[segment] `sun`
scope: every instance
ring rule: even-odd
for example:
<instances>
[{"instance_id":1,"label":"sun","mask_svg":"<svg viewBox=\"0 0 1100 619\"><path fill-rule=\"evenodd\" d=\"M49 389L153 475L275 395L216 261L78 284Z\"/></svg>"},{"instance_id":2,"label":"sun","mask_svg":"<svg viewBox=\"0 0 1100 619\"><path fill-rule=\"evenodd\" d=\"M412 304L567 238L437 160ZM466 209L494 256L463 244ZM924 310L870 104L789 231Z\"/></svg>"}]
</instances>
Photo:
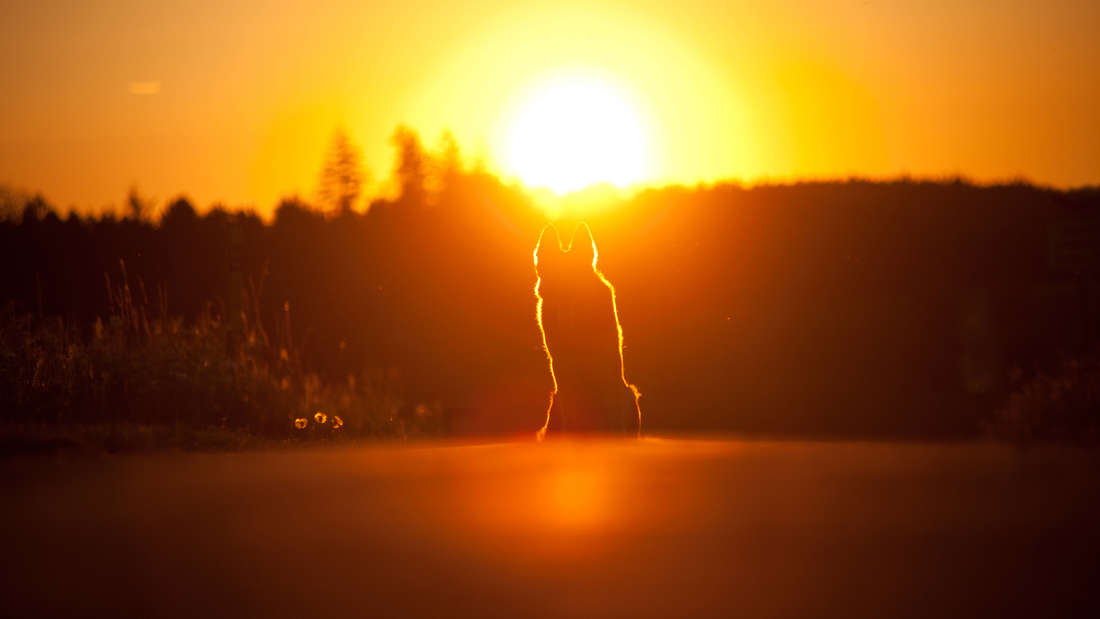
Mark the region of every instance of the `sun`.
<instances>
[{"instance_id":1,"label":"sun","mask_svg":"<svg viewBox=\"0 0 1100 619\"><path fill-rule=\"evenodd\" d=\"M559 195L600 183L624 187L640 182L645 178L647 137L640 114L625 91L608 80L593 76L574 74L553 77L538 84L520 102L506 130L506 168L529 187L547 188Z\"/></svg>"}]
</instances>

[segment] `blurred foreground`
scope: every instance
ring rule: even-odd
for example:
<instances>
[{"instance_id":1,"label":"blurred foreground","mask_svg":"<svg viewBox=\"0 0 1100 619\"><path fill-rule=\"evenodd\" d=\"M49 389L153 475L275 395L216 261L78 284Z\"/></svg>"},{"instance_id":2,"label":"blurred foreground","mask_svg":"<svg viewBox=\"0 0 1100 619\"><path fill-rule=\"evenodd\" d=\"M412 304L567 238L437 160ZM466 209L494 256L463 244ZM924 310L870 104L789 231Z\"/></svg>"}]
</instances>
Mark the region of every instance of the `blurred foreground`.
<instances>
[{"instance_id":1,"label":"blurred foreground","mask_svg":"<svg viewBox=\"0 0 1100 619\"><path fill-rule=\"evenodd\" d=\"M251 453L7 459L3 464L6 505L0 520L5 555L2 596L10 616L652 616L1076 616L1099 607L1100 593L1092 589L1098 575L1100 495L1097 455L1075 450L1028 450L981 444L787 443L647 439L643 441L346 448Z\"/></svg>"}]
</instances>

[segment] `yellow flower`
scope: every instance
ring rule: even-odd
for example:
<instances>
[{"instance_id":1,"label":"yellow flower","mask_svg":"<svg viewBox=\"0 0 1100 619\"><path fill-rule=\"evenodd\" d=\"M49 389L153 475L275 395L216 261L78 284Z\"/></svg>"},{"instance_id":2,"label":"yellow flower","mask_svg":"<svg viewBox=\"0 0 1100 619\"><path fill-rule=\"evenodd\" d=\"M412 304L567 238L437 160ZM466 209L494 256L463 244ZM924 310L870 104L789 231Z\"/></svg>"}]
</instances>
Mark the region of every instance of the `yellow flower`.
<instances>
[{"instance_id":1,"label":"yellow flower","mask_svg":"<svg viewBox=\"0 0 1100 619\"><path fill-rule=\"evenodd\" d=\"M297 429L304 429L307 427L308 421L306 418L295 418L294 424Z\"/></svg>"},{"instance_id":2,"label":"yellow flower","mask_svg":"<svg viewBox=\"0 0 1100 619\"><path fill-rule=\"evenodd\" d=\"M341 417L334 414L332 424L333 429L338 429L344 425L344 423Z\"/></svg>"},{"instance_id":3,"label":"yellow flower","mask_svg":"<svg viewBox=\"0 0 1100 619\"><path fill-rule=\"evenodd\" d=\"M319 424L325 424L327 420L327 416L322 412L319 411L314 414L315 421Z\"/></svg>"}]
</instances>

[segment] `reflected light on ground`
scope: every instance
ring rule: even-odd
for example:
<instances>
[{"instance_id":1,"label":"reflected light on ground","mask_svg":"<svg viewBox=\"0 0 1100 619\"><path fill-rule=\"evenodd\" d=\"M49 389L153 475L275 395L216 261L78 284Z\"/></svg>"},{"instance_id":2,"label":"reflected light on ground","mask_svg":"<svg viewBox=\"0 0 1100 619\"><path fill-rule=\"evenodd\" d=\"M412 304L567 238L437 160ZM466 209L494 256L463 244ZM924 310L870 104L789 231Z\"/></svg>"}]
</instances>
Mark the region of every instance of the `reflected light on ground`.
<instances>
[{"instance_id":1,"label":"reflected light on ground","mask_svg":"<svg viewBox=\"0 0 1100 619\"><path fill-rule=\"evenodd\" d=\"M120 455L93 459L29 459L10 462L0 526L10 567L4 577L5 616L198 616L591 617L768 617L1049 616L1096 616L1094 593L1098 481L1090 453L1038 450L1023 457L1012 447L992 444L790 443L642 439L638 440L401 447L375 446L219 454ZM120 600L118 582L129 586Z\"/></svg>"},{"instance_id":2,"label":"reflected light on ground","mask_svg":"<svg viewBox=\"0 0 1100 619\"><path fill-rule=\"evenodd\" d=\"M580 527L595 526L603 522L607 517L606 493L607 489L604 478L593 470L579 469L569 469L560 472L550 478L546 492L546 513L551 524L563 527Z\"/></svg>"}]
</instances>

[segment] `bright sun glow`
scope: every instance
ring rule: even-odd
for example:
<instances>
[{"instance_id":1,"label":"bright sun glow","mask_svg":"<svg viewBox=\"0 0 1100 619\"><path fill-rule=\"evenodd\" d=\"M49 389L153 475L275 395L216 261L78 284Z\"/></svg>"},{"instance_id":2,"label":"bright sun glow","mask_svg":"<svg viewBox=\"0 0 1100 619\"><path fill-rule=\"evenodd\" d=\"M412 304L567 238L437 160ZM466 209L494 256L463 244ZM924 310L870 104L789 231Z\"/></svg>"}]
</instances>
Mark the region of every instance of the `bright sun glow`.
<instances>
[{"instance_id":1,"label":"bright sun glow","mask_svg":"<svg viewBox=\"0 0 1100 619\"><path fill-rule=\"evenodd\" d=\"M545 187L559 194L580 189L596 183L608 183L621 187L642 181L645 175L646 154L646 136L640 116L623 92L607 81L587 76L564 76L543 82L522 100L508 130L507 167L530 187Z\"/></svg>"}]
</instances>

